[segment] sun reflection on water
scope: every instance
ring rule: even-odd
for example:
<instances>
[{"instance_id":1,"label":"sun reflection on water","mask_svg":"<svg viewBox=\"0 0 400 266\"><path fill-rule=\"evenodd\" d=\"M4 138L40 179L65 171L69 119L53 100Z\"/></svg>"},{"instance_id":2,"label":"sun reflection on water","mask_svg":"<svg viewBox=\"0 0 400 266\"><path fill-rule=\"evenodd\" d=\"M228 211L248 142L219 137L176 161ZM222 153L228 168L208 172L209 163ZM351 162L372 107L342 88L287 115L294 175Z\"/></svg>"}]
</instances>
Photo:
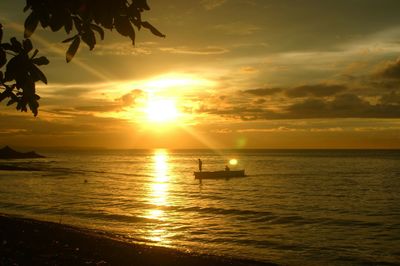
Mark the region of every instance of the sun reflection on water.
<instances>
[{"instance_id":1,"label":"sun reflection on water","mask_svg":"<svg viewBox=\"0 0 400 266\"><path fill-rule=\"evenodd\" d=\"M169 176L168 154L166 150L161 149L155 151L153 158L154 162L154 178L152 183L150 184L148 198L152 208L149 208L146 213L146 218L154 219L159 221L159 223L148 230L148 235L146 238L161 245L166 245L169 241L164 238L167 234L165 227L164 229L162 224L168 221L167 214L163 208L164 206L168 206Z\"/></svg>"},{"instance_id":2,"label":"sun reflection on water","mask_svg":"<svg viewBox=\"0 0 400 266\"><path fill-rule=\"evenodd\" d=\"M155 169L155 174L156 180L154 181L160 182L164 182L168 181L168 154L166 150L162 149L160 150L156 150L154 155Z\"/></svg>"}]
</instances>

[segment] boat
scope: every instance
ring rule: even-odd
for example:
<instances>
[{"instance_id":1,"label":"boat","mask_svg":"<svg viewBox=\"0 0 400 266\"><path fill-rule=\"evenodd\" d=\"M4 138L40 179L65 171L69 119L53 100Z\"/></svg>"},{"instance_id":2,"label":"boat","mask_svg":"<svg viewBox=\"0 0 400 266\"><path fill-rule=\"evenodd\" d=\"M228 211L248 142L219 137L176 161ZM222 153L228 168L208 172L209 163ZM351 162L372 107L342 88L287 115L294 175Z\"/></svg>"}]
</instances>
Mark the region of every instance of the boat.
<instances>
[{"instance_id":1,"label":"boat","mask_svg":"<svg viewBox=\"0 0 400 266\"><path fill-rule=\"evenodd\" d=\"M232 170L226 171L208 171L194 172L195 179L226 179L238 177L245 177L245 170Z\"/></svg>"}]
</instances>

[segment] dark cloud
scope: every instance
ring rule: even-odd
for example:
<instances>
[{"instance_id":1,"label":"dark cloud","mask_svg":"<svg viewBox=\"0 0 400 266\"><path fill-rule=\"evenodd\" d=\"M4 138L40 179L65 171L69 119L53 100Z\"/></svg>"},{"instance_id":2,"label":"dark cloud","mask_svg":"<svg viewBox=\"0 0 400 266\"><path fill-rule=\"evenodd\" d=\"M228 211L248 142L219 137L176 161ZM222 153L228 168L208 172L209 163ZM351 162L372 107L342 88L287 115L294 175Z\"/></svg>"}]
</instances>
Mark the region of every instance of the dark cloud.
<instances>
[{"instance_id":1,"label":"dark cloud","mask_svg":"<svg viewBox=\"0 0 400 266\"><path fill-rule=\"evenodd\" d=\"M332 96L344 91L348 89L345 85L340 85L317 84L313 85L305 85L286 89L278 88L265 88L249 89L242 92L250 94L257 96L268 96L276 94L285 91L286 96L291 98L310 97L310 96L315 97L323 97Z\"/></svg>"},{"instance_id":2,"label":"dark cloud","mask_svg":"<svg viewBox=\"0 0 400 266\"><path fill-rule=\"evenodd\" d=\"M394 63L387 64L381 75L371 74L358 77L354 76L346 83L327 84L325 83L305 85L288 88L262 88L245 90L240 92L254 95L255 99L245 99L239 94L237 98L243 100L235 103L230 98L229 105L224 106L224 110L220 110L222 107L206 110L206 112L227 117L239 118L245 120L266 120L289 119L306 119L317 118L321 119L350 118L400 118L400 59ZM282 92L281 96L286 96L287 98L279 98L272 101L267 101L259 96L270 96L278 93ZM383 78L381 77L395 77L399 71L399 80ZM249 105L249 101L253 106Z\"/></svg>"},{"instance_id":3,"label":"dark cloud","mask_svg":"<svg viewBox=\"0 0 400 266\"><path fill-rule=\"evenodd\" d=\"M386 65L383 69L378 71L378 76L383 78L394 79L400 79L400 59L398 59L394 62L391 62Z\"/></svg>"},{"instance_id":4,"label":"dark cloud","mask_svg":"<svg viewBox=\"0 0 400 266\"><path fill-rule=\"evenodd\" d=\"M135 104L137 98L142 96L143 95L143 91L138 89L134 89L136 90L133 90L129 93L128 93L117 99L115 100L121 102L123 106L128 107L126 106L131 106Z\"/></svg>"},{"instance_id":5,"label":"dark cloud","mask_svg":"<svg viewBox=\"0 0 400 266\"><path fill-rule=\"evenodd\" d=\"M105 103L102 105L85 106L81 106L75 107L75 110L79 111L96 112L119 112L123 110L123 106L121 104L109 103Z\"/></svg>"},{"instance_id":6,"label":"dark cloud","mask_svg":"<svg viewBox=\"0 0 400 266\"><path fill-rule=\"evenodd\" d=\"M221 108L208 108L204 106L202 108L197 111L199 112L218 115L223 116L232 116L237 117L250 116L254 116L260 113L264 113L266 110L262 108L252 108L244 106L233 107L220 109Z\"/></svg>"},{"instance_id":7,"label":"dark cloud","mask_svg":"<svg viewBox=\"0 0 400 266\"><path fill-rule=\"evenodd\" d=\"M343 85L334 85L322 84L319 84L315 85L305 85L292 88L287 90L286 93L287 96L292 98L303 97L307 97L311 96L318 97L323 97L332 96L336 94L344 91L347 90L347 87Z\"/></svg>"},{"instance_id":8,"label":"dark cloud","mask_svg":"<svg viewBox=\"0 0 400 266\"><path fill-rule=\"evenodd\" d=\"M396 90L400 89L400 79L398 80L369 80L365 82L368 87L370 87L369 90L378 89L379 93L381 90L382 89L391 91L392 90Z\"/></svg>"},{"instance_id":9,"label":"dark cloud","mask_svg":"<svg viewBox=\"0 0 400 266\"><path fill-rule=\"evenodd\" d=\"M57 98L61 98L68 97L77 98L94 90L91 88L75 88L71 87L73 88L68 88L55 90L49 93L52 95L56 96Z\"/></svg>"},{"instance_id":10,"label":"dark cloud","mask_svg":"<svg viewBox=\"0 0 400 266\"><path fill-rule=\"evenodd\" d=\"M76 116L83 115L80 111L72 107L68 108L47 108L42 110L42 112L58 116L59 117L72 117Z\"/></svg>"},{"instance_id":11,"label":"dark cloud","mask_svg":"<svg viewBox=\"0 0 400 266\"><path fill-rule=\"evenodd\" d=\"M15 137L23 135L26 136L55 135L53 136L68 135L74 135L89 132L93 132L106 131L115 126L118 125L121 120L113 118L108 118L96 117L92 115L86 115L79 114L66 118L61 118L49 120L38 118L33 118L21 115L0 115L0 132L12 131L13 134L6 137Z\"/></svg>"},{"instance_id":12,"label":"dark cloud","mask_svg":"<svg viewBox=\"0 0 400 266\"><path fill-rule=\"evenodd\" d=\"M400 105L400 93L399 93L392 91L391 93L383 95L380 99L381 104L386 105Z\"/></svg>"},{"instance_id":13,"label":"dark cloud","mask_svg":"<svg viewBox=\"0 0 400 266\"><path fill-rule=\"evenodd\" d=\"M205 9L210 10L214 9L224 4L227 0L201 0L201 4Z\"/></svg>"},{"instance_id":14,"label":"dark cloud","mask_svg":"<svg viewBox=\"0 0 400 266\"><path fill-rule=\"evenodd\" d=\"M366 97L380 97L392 93L400 93L400 59L387 62L380 62L377 68L373 72L363 75L356 76L352 75L346 75L342 77L346 80L349 90L352 93Z\"/></svg>"},{"instance_id":15,"label":"dark cloud","mask_svg":"<svg viewBox=\"0 0 400 266\"><path fill-rule=\"evenodd\" d=\"M230 108L218 109L204 109L201 111L212 114L229 117L239 118L243 120L265 120L288 119L309 119L320 118L320 119L331 118L400 118L400 104L385 101L386 98L382 98L381 102L377 104L372 104L358 96L353 94L341 94L343 95L338 95L333 99L329 100L322 98L310 98L287 106L279 111L271 110L262 107L256 108L250 107L243 105Z\"/></svg>"},{"instance_id":16,"label":"dark cloud","mask_svg":"<svg viewBox=\"0 0 400 266\"><path fill-rule=\"evenodd\" d=\"M211 47L199 48L179 47L163 47L165 48L160 48L161 51L170 53L175 54L199 55L215 55L224 54L230 52L227 49L219 47Z\"/></svg>"},{"instance_id":17,"label":"dark cloud","mask_svg":"<svg viewBox=\"0 0 400 266\"><path fill-rule=\"evenodd\" d=\"M0 113L0 130L4 132L5 131L9 129L25 129L25 127L21 127L24 125L32 123L32 122L38 120L31 117L25 115L3 114Z\"/></svg>"},{"instance_id":18,"label":"dark cloud","mask_svg":"<svg viewBox=\"0 0 400 266\"><path fill-rule=\"evenodd\" d=\"M339 118L362 117L374 117L379 115L371 109L375 107L353 94L345 94L337 96L332 101L327 101L320 99L307 99L299 103L294 104L290 106L287 110L289 115L298 118Z\"/></svg>"},{"instance_id":19,"label":"dark cloud","mask_svg":"<svg viewBox=\"0 0 400 266\"><path fill-rule=\"evenodd\" d=\"M366 74L356 75L343 75L341 76L347 86L348 92L365 97L379 97L392 93L400 93L400 59L396 60L392 60L388 62L387 60L378 63L378 67L375 66L374 71L370 72Z\"/></svg>"},{"instance_id":20,"label":"dark cloud","mask_svg":"<svg viewBox=\"0 0 400 266\"><path fill-rule=\"evenodd\" d=\"M251 89L242 91L245 93L254 95L259 96L267 96L276 94L282 91L282 89L280 88L259 88L255 89Z\"/></svg>"},{"instance_id":21,"label":"dark cloud","mask_svg":"<svg viewBox=\"0 0 400 266\"><path fill-rule=\"evenodd\" d=\"M256 104L263 104L267 101L265 99L261 98L256 100L253 102Z\"/></svg>"},{"instance_id":22,"label":"dark cloud","mask_svg":"<svg viewBox=\"0 0 400 266\"><path fill-rule=\"evenodd\" d=\"M125 107L127 107L134 106L137 98L142 96L143 95L143 91L138 89L136 89L118 98L113 102L105 101L97 101L92 105L83 106L79 106L75 107L75 110L79 111L96 112L119 112L123 111Z\"/></svg>"},{"instance_id":23,"label":"dark cloud","mask_svg":"<svg viewBox=\"0 0 400 266\"><path fill-rule=\"evenodd\" d=\"M381 103L377 104L372 104L356 95L352 94L337 95L333 100L313 99L308 99L292 105L287 108L287 113L283 115L283 117L300 119L305 118L400 118L400 106L389 105Z\"/></svg>"}]
</instances>

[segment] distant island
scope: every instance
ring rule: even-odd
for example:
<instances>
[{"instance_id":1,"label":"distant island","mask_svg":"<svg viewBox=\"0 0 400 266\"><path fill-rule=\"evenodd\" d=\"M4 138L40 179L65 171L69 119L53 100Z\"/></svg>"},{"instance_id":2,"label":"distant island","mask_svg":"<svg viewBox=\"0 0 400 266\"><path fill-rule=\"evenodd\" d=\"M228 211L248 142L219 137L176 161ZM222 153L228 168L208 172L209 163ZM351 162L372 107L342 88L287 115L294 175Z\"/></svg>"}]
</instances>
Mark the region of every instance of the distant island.
<instances>
[{"instance_id":1,"label":"distant island","mask_svg":"<svg viewBox=\"0 0 400 266\"><path fill-rule=\"evenodd\" d=\"M0 150L0 159L20 159L39 158L45 158L45 156L40 155L33 151L27 152L20 152L16 151L8 146L6 146L1 149Z\"/></svg>"}]
</instances>

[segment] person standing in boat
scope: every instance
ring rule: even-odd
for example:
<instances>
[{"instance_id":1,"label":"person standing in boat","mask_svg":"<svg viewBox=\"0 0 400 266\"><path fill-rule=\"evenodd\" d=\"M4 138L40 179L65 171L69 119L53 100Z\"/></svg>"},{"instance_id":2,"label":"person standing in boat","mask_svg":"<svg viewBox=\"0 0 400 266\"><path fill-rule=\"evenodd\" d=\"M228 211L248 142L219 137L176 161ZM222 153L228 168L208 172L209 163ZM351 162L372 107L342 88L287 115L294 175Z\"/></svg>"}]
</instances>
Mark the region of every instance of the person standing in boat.
<instances>
[{"instance_id":1,"label":"person standing in boat","mask_svg":"<svg viewBox=\"0 0 400 266\"><path fill-rule=\"evenodd\" d=\"M198 164L199 170L201 173L202 169L202 160L200 159L198 159Z\"/></svg>"},{"instance_id":2,"label":"person standing in boat","mask_svg":"<svg viewBox=\"0 0 400 266\"><path fill-rule=\"evenodd\" d=\"M225 171L230 171L230 169L228 165L225 166Z\"/></svg>"}]
</instances>

